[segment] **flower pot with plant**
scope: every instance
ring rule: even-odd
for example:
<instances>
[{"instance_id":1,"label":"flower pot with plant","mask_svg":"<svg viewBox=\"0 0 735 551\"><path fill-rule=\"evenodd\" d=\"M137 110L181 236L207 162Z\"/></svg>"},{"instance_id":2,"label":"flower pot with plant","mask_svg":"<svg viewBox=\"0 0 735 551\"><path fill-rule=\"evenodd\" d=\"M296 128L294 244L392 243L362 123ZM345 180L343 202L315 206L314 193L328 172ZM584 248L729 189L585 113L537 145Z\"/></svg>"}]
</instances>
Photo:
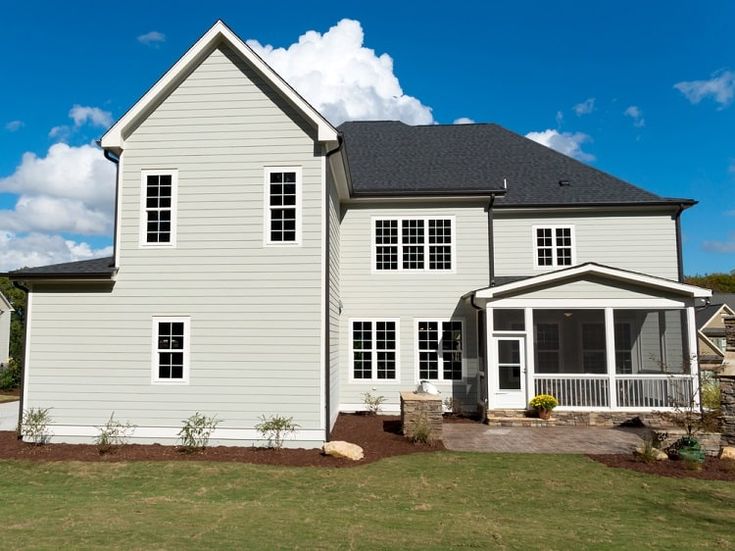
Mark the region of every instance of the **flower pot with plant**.
<instances>
[{"instance_id":1,"label":"flower pot with plant","mask_svg":"<svg viewBox=\"0 0 735 551\"><path fill-rule=\"evenodd\" d=\"M529 406L535 411L539 418L545 420L549 419L554 408L558 407L558 401L554 396L547 394L536 395L529 403Z\"/></svg>"}]
</instances>

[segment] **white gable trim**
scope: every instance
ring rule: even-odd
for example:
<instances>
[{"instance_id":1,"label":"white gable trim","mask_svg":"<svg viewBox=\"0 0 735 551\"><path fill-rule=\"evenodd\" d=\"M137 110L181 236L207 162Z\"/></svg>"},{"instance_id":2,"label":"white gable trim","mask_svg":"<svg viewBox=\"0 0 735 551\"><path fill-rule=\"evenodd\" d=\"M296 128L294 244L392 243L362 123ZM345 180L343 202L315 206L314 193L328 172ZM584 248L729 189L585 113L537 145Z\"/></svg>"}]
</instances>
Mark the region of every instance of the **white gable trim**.
<instances>
[{"instance_id":1,"label":"white gable trim","mask_svg":"<svg viewBox=\"0 0 735 551\"><path fill-rule=\"evenodd\" d=\"M720 351L719 347L712 342L710 338L705 335L702 330L698 330L697 333L699 338L709 345L711 349L715 352L715 355L724 358L724 352Z\"/></svg>"},{"instance_id":2,"label":"white gable trim","mask_svg":"<svg viewBox=\"0 0 735 551\"><path fill-rule=\"evenodd\" d=\"M8 299L1 293L0 294L0 312L9 311L13 313L14 309L12 305Z\"/></svg>"},{"instance_id":3,"label":"white gable trim","mask_svg":"<svg viewBox=\"0 0 735 551\"><path fill-rule=\"evenodd\" d=\"M104 135L101 140L101 146L105 149L120 151L125 148L125 131L147 113L148 108L157 101L167 96L179 83L179 77L197 64L220 42L226 43L242 56L264 79L313 124L317 131L317 140L321 142L335 142L339 139L337 130L246 44L222 21L218 20L127 112Z\"/></svg>"},{"instance_id":4,"label":"white gable trim","mask_svg":"<svg viewBox=\"0 0 735 551\"><path fill-rule=\"evenodd\" d=\"M589 263L567 269L561 270L493 287L482 289L475 292L475 297L488 299L513 291L521 291L528 288L562 281L582 276L595 275L610 279L664 290L696 298L704 298L711 297L712 293L710 290L657 277L600 265Z\"/></svg>"},{"instance_id":5,"label":"white gable trim","mask_svg":"<svg viewBox=\"0 0 735 551\"><path fill-rule=\"evenodd\" d=\"M716 317L720 315L724 308L729 312L729 315L735 315L735 311L727 304L723 303L719 309L704 323L701 326L701 330L704 330Z\"/></svg>"}]
</instances>

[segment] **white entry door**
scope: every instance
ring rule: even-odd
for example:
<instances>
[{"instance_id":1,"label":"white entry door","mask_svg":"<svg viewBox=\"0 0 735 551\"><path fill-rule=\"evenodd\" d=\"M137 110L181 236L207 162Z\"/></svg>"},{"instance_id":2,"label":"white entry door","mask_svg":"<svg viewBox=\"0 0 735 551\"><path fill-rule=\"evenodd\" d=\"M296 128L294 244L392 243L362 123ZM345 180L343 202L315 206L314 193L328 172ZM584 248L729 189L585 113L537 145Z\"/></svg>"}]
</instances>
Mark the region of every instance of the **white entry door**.
<instances>
[{"instance_id":1,"label":"white entry door","mask_svg":"<svg viewBox=\"0 0 735 551\"><path fill-rule=\"evenodd\" d=\"M491 401L491 408L523 408L527 407L526 383L525 337L519 336L507 337L494 337L496 367L495 365L495 399Z\"/></svg>"}]
</instances>

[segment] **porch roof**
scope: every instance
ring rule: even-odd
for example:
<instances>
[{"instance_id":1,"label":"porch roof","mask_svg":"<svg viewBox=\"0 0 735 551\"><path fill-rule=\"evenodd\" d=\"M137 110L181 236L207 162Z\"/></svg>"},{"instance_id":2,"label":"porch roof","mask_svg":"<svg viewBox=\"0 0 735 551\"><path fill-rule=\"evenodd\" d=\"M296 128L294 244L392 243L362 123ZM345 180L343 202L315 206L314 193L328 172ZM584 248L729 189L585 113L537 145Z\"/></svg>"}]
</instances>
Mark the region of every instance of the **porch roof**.
<instances>
[{"instance_id":1,"label":"porch roof","mask_svg":"<svg viewBox=\"0 0 735 551\"><path fill-rule=\"evenodd\" d=\"M526 278L476 290L469 294L479 299L491 299L506 295L532 290L539 287L559 285L571 280L588 277L595 277L614 282L629 284L692 298L705 298L713 296L711 290L668 279L614 267L590 262L579 265Z\"/></svg>"}]
</instances>

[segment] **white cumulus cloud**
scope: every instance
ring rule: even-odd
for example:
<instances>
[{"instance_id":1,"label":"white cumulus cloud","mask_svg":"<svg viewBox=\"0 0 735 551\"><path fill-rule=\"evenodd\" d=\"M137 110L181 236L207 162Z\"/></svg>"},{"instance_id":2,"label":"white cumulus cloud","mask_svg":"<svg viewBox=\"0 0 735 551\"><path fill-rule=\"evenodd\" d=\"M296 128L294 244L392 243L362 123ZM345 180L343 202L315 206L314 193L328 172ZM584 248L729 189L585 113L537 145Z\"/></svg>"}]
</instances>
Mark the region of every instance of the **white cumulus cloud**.
<instances>
[{"instance_id":1,"label":"white cumulus cloud","mask_svg":"<svg viewBox=\"0 0 735 551\"><path fill-rule=\"evenodd\" d=\"M83 106L76 104L69 110L69 117L72 118L76 127L80 127L85 124L90 124L94 126L106 128L112 125L113 121L111 113L103 110L97 107L87 106Z\"/></svg>"},{"instance_id":2,"label":"white cumulus cloud","mask_svg":"<svg viewBox=\"0 0 735 551\"><path fill-rule=\"evenodd\" d=\"M645 120L642 111L638 106L632 105L625 109L624 114L627 117L631 118L635 127L640 128L645 127Z\"/></svg>"},{"instance_id":3,"label":"white cumulus cloud","mask_svg":"<svg viewBox=\"0 0 735 551\"><path fill-rule=\"evenodd\" d=\"M474 124L476 121L468 117L462 117L455 119L452 124Z\"/></svg>"},{"instance_id":4,"label":"white cumulus cloud","mask_svg":"<svg viewBox=\"0 0 735 551\"><path fill-rule=\"evenodd\" d=\"M529 132L526 137L541 144L580 161L591 161L595 160L595 156L582 150L583 144L592 141L590 136L581 132L560 132L554 129L547 129L540 132Z\"/></svg>"},{"instance_id":5,"label":"white cumulus cloud","mask_svg":"<svg viewBox=\"0 0 735 551\"><path fill-rule=\"evenodd\" d=\"M573 110L577 116L581 116L586 115L592 113L595 109L595 98L588 98L582 102L577 104L573 106Z\"/></svg>"},{"instance_id":6,"label":"white cumulus cloud","mask_svg":"<svg viewBox=\"0 0 735 551\"><path fill-rule=\"evenodd\" d=\"M58 235L47 235L36 233L20 236L12 232L0 231L0 271L7 271L27 267L32 267L108 256L112 254L112 246L96 249L87 243L65 239Z\"/></svg>"},{"instance_id":7,"label":"white cumulus cloud","mask_svg":"<svg viewBox=\"0 0 735 551\"><path fill-rule=\"evenodd\" d=\"M255 40L247 40L248 45L320 112L335 125L347 120L401 120L409 124L430 124L434 121L431 109L414 97L405 94L394 71L393 59L386 52L379 55L374 50L364 46L364 32L359 21L343 19L323 34L313 30L308 31L299 37L298 41L285 48L276 48L271 45L263 45Z\"/></svg>"},{"instance_id":8,"label":"white cumulus cloud","mask_svg":"<svg viewBox=\"0 0 735 551\"><path fill-rule=\"evenodd\" d=\"M711 98L723 107L730 103L735 95L735 71L729 70L724 70L713 73L710 79L690 81L683 81L675 84L674 88L681 92L692 104L697 104L706 98Z\"/></svg>"},{"instance_id":9,"label":"white cumulus cloud","mask_svg":"<svg viewBox=\"0 0 735 551\"><path fill-rule=\"evenodd\" d=\"M137 36L137 41L147 46L156 46L166 41L166 35L158 31L150 31L150 32Z\"/></svg>"},{"instance_id":10,"label":"white cumulus cloud","mask_svg":"<svg viewBox=\"0 0 735 551\"><path fill-rule=\"evenodd\" d=\"M24 122L20 120L12 120L14 121L10 121L5 124L5 129L10 132L15 132L19 130L25 126Z\"/></svg>"},{"instance_id":11,"label":"white cumulus cloud","mask_svg":"<svg viewBox=\"0 0 735 551\"><path fill-rule=\"evenodd\" d=\"M730 233L727 240L705 240L702 244L704 250L711 252L722 254L731 254L735 253L735 233Z\"/></svg>"}]
</instances>

